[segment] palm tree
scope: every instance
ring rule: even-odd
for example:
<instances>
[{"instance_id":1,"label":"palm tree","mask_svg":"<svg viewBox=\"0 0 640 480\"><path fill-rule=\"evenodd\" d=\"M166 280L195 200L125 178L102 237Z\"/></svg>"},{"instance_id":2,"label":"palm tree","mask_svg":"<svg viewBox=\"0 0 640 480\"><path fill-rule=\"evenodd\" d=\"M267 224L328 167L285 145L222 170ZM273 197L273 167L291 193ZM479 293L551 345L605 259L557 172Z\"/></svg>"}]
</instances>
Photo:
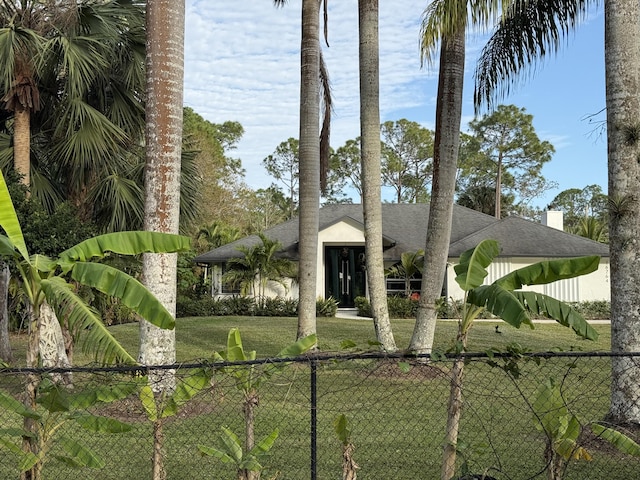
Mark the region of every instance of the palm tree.
<instances>
[{"instance_id":1,"label":"palm tree","mask_svg":"<svg viewBox=\"0 0 640 480\"><path fill-rule=\"evenodd\" d=\"M264 298L269 281L273 281L287 287L286 279L293 279L297 276L295 265L292 261L276 256L281 249L281 243L270 239L263 234L258 234L261 243L250 247L239 245L238 249L243 256L230 258L227 263L227 271L223 276L222 281L240 289L241 295L252 295L260 300Z\"/></svg>"},{"instance_id":2,"label":"palm tree","mask_svg":"<svg viewBox=\"0 0 640 480\"><path fill-rule=\"evenodd\" d=\"M144 120L142 102L144 45L143 8L129 0L96 2L91 0L52 2L30 0L16 1L6 0L0 3L0 68L3 73L0 77L0 97L13 122L11 133L14 139L13 159L16 170L23 175L23 182L32 188L32 193L48 203L60 196L59 189L44 181L44 177L56 176L79 197L87 194L88 188L97 179L96 164L103 159L109 166L125 157L128 149L139 140ZM36 147L44 144L48 147L41 156L35 157Z\"/></svg>"},{"instance_id":3,"label":"palm tree","mask_svg":"<svg viewBox=\"0 0 640 480\"><path fill-rule=\"evenodd\" d=\"M437 96L433 164L433 176L429 215L427 228L422 289L416 316L416 322L409 349L419 353L430 353L433 343L437 313L436 301L441 297L450 238L459 145L465 56L465 33L469 20L481 27L490 23L509 0L494 0L487 2L468 2L464 0L435 0L425 9L421 31L421 49L423 60L431 64L439 41L440 47L439 79Z\"/></svg>"},{"instance_id":4,"label":"palm tree","mask_svg":"<svg viewBox=\"0 0 640 480\"><path fill-rule=\"evenodd\" d=\"M636 197L640 188L640 177L637 173L637 160L640 154L638 123L640 116L640 85L638 81L640 66L640 35L636 20L640 15L640 4L633 0L605 0L605 63L607 119L609 222L610 248L612 352L634 352L640 350L640 344L634 332L640 328L640 256L637 242L629 242L640 232L640 203ZM490 106L499 98L508 92L520 73L545 55L556 52L560 44L559 40L581 20L590 4L595 3L584 0L570 0L551 2L539 0L531 2L517 1L511 6L483 51L478 63L474 98L478 108L485 104ZM612 362L612 394L609 415L613 420L625 423L640 423L640 407L636 400L640 394L640 372L633 364L633 358L613 357Z\"/></svg>"},{"instance_id":5,"label":"palm tree","mask_svg":"<svg viewBox=\"0 0 640 480\"><path fill-rule=\"evenodd\" d=\"M148 0L146 7L146 119L145 142L146 148L144 230L168 233L179 233L180 195L181 153L183 122L184 35L185 13L185 2L168 0ZM177 254L145 254L143 258L142 277L145 284L174 317L176 312ZM145 365L175 364L175 330L163 330L146 321L140 320L140 345L139 362ZM154 447L152 475L153 480L162 480L166 478L163 449L163 418L153 421ZM161 398L172 393L175 388L175 370L152 371L149 378L153 392Z\"/></svg>"},{"instance_id":6,"label":"palm tree","mask_svg":"<svg viewBox=\"0 0 640 480\"><path fill-rule=\"evenodd\" d=\"M381 153L379 99L379 49L378 26L378 0L358 0L359 28L360 102L362 191L368 290L371 300L372 315L377 338L383 350L392 352L397 349L390 324L383 261L381 191L381 166L380 161Z\"/></svg>"}]
</instances>

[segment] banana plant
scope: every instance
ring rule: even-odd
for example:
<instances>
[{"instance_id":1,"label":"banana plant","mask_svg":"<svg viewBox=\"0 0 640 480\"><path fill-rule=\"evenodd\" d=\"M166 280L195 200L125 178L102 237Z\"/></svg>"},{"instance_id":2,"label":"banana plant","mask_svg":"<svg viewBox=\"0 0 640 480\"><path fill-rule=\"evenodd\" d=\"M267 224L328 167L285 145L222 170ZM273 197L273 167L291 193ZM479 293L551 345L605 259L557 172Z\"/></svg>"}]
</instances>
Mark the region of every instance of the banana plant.
<instances>
[{"instance_id":1,"label":"banana plant","mask_svg":"<svg viewBox=\"0 0 640 480\"><path fill-rule=\"evenodd\" d=\"M544 454L547 467L547 480L558 480L562 478L566 464L570 460L577 460L592 461L592 454L578 442L583 429L583 426L579 419L569 411L562 396L560 385L551 378L538 387L535 397L531 405L535 417L536 427L546 435L546 446ZM634 456L640 456L640 446L628 436L617 430L593 421L589 425L593 433L600 438L609 442L622 452Z\"/></svg>"},{"instance_id":2,"label":"banana plant","mask_svg":"<svg viewBox=\"0 0 640 480\"><path fill-rule=\"evenodd\" d=\"M200 451L205 454L217 456L225 461L229 459L233 460L237 467L238 479L247 480L259 480L262 466L255 455L264 456L265 448L270 449L277 436L277 430L256 445L254 432L255 420L255 409L259 403L259 397L258 390L261 384L277 372L285 368L289 362L283 362L271 363L260 366L250 363L256 359L256 351L245 352L243 346L239 329L233 327L228 334L226 350L214 353L213 358L214 362L236 363L248 362L243 364L225 366L216 370L234 377L236 387L243 395L242 409L244 414L245 426L245 446L238 451L237 446L241 447L239 439L227 429L223 429L222 438L226 451L214 449L204 446L199 446ZM317 341L317 335L313 334L299 340L283 349L276 357L284 359L298 356L313 348Z\"/></svg>"},{"instance_id":3,"label":"banana plant","mask_svg":"<svg viewBox=\"0 0 640 480\"><path fill-rule=\"evenodd\" d=\"M38 366L39 324L44 323L40 317L46 306L52 306L59 320L64 318L73 334L83 337L85 350L92 350L100 363L136 363L135 359L125 351L109 332L94 309L75 293L72 281L94 288L106 294L120 299L122 303L156 326L170 329L174 327L175 320L162 304L138 281L124 272L102 263L91 262L111 254L134 255L148 252L163 253L189 250L190 238L154 232L121 232L102 235L84 241L52 258L40 254L30 255L4 178L0 171L0 226L4 231L4 235L0 235L0 255L12 261L20 277L21 286L31 306L30 338L27 356L27 367Z\"/></svg>"},{"instance_id":4,"label":"banana plant","mask_svg":"<svg viewBox=\"0 0 640 480\"><path fill-rule=\"evenodd\" d=\"M125 383L100 387L73 393L63 387L52 382L42 382L37 392L35 407L31 408L6 393L0 391L0 407L29 420L32 427L28 430L21 428L0 428L0 446L15 456L21 472L31 471L31 478L35 480L42 478L43 467L50 460L56 460L74 468L102 468L105 464L104 460L94 451L83 443L64 433L67 425L74 424L93 433L119 433L131 430L132 426L112 418L99 416L88 413L87 409L101 403L106 404L125 398L137 389L136 383ZM24 438L29 438L33 448L24 450L22 444Z\"/></svg>"},{"instance_id":5,"label":"banana plant","mask_svg":"<svg viewBox=\"0 0 640 480\"><path fill-rule=\"evenodd\" d=\"M568 304L541 293L520 290L523 286L542 285L587 274L597 270L600 260L598 256L590 256L542 261L516 270L496 280L491 285L483 285L488 273L486 269L501 252L497 240L485 239L474 248L465 251L461 256L459 264L455 265L456 281L464 292L464 298L461 318L459 322L455 349L458 353L466 350L469 331L480 314L486 310L517 329L524 325L534 328L531 314L543 315L556 321L563 326L572 328L575 333L586 339L597 340L598 334L579 313ZM446 436L441 474L441 480L450 480L455 472L455 466L459 423L462 409L462 385L464 366L464 361L459 358L454 362L451 374L451 382Z\"/></svg>"}]
</instances>

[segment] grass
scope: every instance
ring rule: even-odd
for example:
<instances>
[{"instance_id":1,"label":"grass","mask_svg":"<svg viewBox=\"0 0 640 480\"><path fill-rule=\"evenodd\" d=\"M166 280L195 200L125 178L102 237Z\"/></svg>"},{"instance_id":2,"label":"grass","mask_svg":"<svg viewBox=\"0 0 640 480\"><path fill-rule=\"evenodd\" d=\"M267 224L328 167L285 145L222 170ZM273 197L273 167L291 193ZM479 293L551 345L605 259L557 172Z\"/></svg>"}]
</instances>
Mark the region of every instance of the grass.
<instances>
[{"instance_id":1,"label":"grass","mask_svg":"<svg viewBox=\"0 0 640 480\"><path fill-rule=\"evenodd\" d=\"M445 425L449 363L437 364L437 371L418 365L405 374L393 362L353 361L320 364L317 377L318 399L317 470L319 479L337 478L341 469L340 445L331 426L337 414L346 414L352 426L352 438L356 448L355 460L361 465L358 479L438 479ZM573 409L584 422L601 418L607 410L610 366L607 360L582 360L575 366L570 359L555 359L521 364L522 376L518 381L481 361L468 364L465 376L465 406L461 431L462 456L474 472L497 467L507 476L489 472L498 478L530 478L543 467L544 438L536 428L525 402L533 396L536 386L550 376L562 380ZM310 377L307 364L291 366L262 387L257 415L257 438L265 436L275 428L281 430L269 463L271 474L279 470L278 480L301 480L309 478ZM201 402L207 408L180 416L166 426L169 479L176 480L199 478L233 479L233 468L214 459L198 457L196 445L218 446L220 426L228 426L240 435L243 425L240 393L222 377L217 378L214 389ZM179 318L176 331L178 359L181 363L211 357L212 351L224 349L228 329L239 326L245 349L257 351L259 357L270 357L295 339L296 318L237 317L215 318ZM79 430L72 435L94 446L109 463L101 471L80 470L74 473L53 463L46 467L47 478L97 479L150 478L150 424L139 418L132 432L115 435L89 435ZM566 350L609 351L610 325L594 325L600 334L598 342L581 341L571 330L554 324L536 324L536 328L516 330L498 321L478 322L471 331L469 345L471 351L483 351L491 347L502 348L514 341L533 351ZM340 351L341 343L346 339L367 350L375 334L370 320L318 319L319 345L323 351ZM573 462L566 478L628 478L640 469L639 462L618 456L595 445L593 462ZM133 355L137 354L138 330L136 324L114 326L109 329ZM436 330L435 349L447 350L456 334L456 322L440 321ZM414 326L412 320L392 320L397 345L407 346ZM17 478L11 456L0 461L0 478ZM24 356L24 337L13 338L16 355ZM9 428L11 420L0 415L0 427ZM77 354L76 365L91 359Z\"/></svg>"}]
</instances>

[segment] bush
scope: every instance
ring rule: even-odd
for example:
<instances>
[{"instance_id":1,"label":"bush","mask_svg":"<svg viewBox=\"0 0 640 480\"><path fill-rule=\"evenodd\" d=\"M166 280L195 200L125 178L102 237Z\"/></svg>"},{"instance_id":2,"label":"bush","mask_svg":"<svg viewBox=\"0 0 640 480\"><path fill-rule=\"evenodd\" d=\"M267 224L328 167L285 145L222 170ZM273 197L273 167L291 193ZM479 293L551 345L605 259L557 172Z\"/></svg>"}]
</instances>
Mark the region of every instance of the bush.
<instances>
[{"instance_id":1,"label":"bush","mask_svg":"<svg viewBox=\"0 0 640 480\"><path fill-rule=\"evenodd\" d=\"M371 317L372 315L371 307L368 299L364 297L357 297L354 299L354 303L357 310L357 315L365 317Z\"/></svg>"},{"instance_id":2,"label":"bush","mask_svg":"<svg viewBox=\"0 0 640 480\"><path fill-rule=\"evenodd\" d=\"M416 312L418 305L418 301L407 297L394 295L387 298L389 313L390 318L413 318L416 316Z\"/></svg>"},{"instance_id":3,"label":"bush","mask_svg":"<svg viewBox=\"0 0 640 480\"><path fill-rule=\"evenodd\" d=\"M298 300L286 299L279 297L275 298L265 298L255 303L254 310L254 315L259 316L270 316L293 317L297 316Z\"/></svg>"},{"instance_id":4,"label":"bush","mask_svg":"<svg viewBox=\"0 0 640 480\"><path fill-rule=\"evenodd\" d=\"M335 317L338 307L338 301L332 297L326 299L318 298L316 302L316 317Z\"/></svg>"}]
</instances>

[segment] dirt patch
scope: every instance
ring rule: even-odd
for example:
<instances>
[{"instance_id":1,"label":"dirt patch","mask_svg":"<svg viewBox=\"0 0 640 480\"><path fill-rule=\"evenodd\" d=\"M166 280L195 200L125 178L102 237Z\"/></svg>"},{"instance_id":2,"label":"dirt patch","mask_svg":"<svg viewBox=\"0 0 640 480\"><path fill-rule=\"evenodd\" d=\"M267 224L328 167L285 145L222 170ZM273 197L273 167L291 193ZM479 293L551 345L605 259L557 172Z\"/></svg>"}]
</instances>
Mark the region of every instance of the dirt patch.
<instances>
[{"instance_id":1,"label":"dirt patch","mask_svg":"<svg viewBox=\"0 0 640 480\"><path fill-rule=\"evenodd\" d=\"M132 395L124 399L108 404L97 407L93 413L115 419L127 423L139 423L148 421L147 415L142 406L140 399L137 395ZM221 395L212 388L201 393L180 407L177 414L166 419L167 424L177 420L192 418L215 412L221 401Z\"/></svg>"}]
</instances>

